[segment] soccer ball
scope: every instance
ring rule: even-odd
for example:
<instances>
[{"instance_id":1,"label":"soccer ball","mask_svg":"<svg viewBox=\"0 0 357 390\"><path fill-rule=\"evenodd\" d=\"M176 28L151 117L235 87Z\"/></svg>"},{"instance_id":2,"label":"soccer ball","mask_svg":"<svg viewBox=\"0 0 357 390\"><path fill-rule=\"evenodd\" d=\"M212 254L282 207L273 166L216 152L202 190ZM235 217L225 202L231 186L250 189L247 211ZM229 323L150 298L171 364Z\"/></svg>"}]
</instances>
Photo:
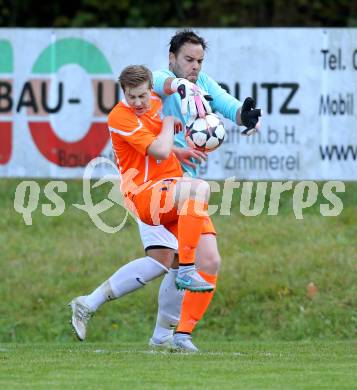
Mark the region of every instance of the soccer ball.
<instances>
[{"instance_id":1,"label":"soccer ball","mask_svg":"<svg viewBox=\"0 0 357 390\"><path fill-rule=\"evenodd\" d=\"M187 144L192 148L197 149L201 151L208 152L212 151L219 147L222 143L224 139L225 135L225 130L222 122L217 115L213 114L209 114L202 118L198 118L191 122L186 125L186 136L185 136Z\"/></svg>"}]
</instances>

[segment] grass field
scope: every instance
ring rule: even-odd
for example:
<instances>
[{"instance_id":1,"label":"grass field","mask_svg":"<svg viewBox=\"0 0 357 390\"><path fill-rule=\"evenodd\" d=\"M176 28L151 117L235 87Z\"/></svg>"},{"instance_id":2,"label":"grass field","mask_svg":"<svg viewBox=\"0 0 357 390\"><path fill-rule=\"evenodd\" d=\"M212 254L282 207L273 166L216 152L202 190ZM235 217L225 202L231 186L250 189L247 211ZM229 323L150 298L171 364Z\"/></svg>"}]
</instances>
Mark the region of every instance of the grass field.
<instances>
[{"instance_id":1,"label":"grass field","mask_svg":"<svg viewBox=\"0 0 357 390\"><path fill-rule=\"evenodd\" d=\"M245 217L240 211L240 190L234 190L231 216L214 215L213 219L219 235L219 247L223 260L217 292L208 311L194 333L195 341L204 353L194 356L171 354L152 354L146 349L155 321L159 280L133 294L103 306L91 321L88 333L88 342L79 345L74 339L68 324L70 313L66 305L72 297L88 293L123 264L143 254L135 222L131 218L118 234L106 234L96 228L86 213L72 206L76 203L82 204L82 181L67 181L68 191L60 194L65 204L65 213L56 217L45 217L40 206L50 201L43 194L47 181L38 181L41 191L38 208L32 215L32 226L26 226L21 215L14 210L14 196L19 180L2 180L0 184L0 275L0 388L121 388L166 389L177 388L305 389L355 389L357 321L357 183L346 183L346 192L339 194L345 207L338 217L321 217L319 205L327 201L320 194L315 205L303 212L305 218L297 221L293 212L291 191L283 194L278 216L267 216L267 202L262 215L255 217ZM107 223L115 227L125 214L120 207L114 207L101 216ZM95 202L106 198L111 186L105 185L93 190ZM212 204L219 204L221 193L213 193Z\"/></svg>"},{"instance_id":2,"label":"grass field","mask_svg":"<svg viewBox=\"0 0 357 390\"><path fill-rule=\"evenodd\" d=\"M240 192L235 189L231 216L214 215L213 219L219 235L219 247L223 259L219 287L208 313L198 327L197 332L205 337L219 336L223 339L297 340L323 338L347 339L357 337L357 244L357 183L346 183L346 192L339 194L345 207L339 217L322 217L319 211L319 204L325 201L320 195L315 205L305 211L303 220L295 219L292 209L292 193L283 194L279 216L268 216L266 210L258 217L246 217L241 214L239 206ZM96 227L86 213L71 205L82 202L82 181L68 181L68 192L61 194L67 207L61 216L47 217L42 214L41 205L50 201L43 196L46 181L40 181L41 192L39 206L32 215L32 226L26 226L21 215L14 210L14 193L19 180L0 180L0 234L2 282L0 286L0 342L69 341L72 337L68 329L68 312L66 304L72 297L89 292L123 264L143 254L136 224L131 218L118 234L105 234ZM131 342L140 339L146 343L155 321L158 280L141 290L118 301L103 306L91 322L90 340L97 342ZM115 227L124 215L123 208L113 207L101 216L108 223ZM106 197L110 187L104 185L94 191L95 202ZM310 283L314 283L318 292L310 298L307 290ZM220 194L213 193L212 204L219 204Z\"/></svg>"},{"instance_id":3,"label":"grass field","mask_svg":"<svg viewBox=\"0 0 357 390\"><path fill-rule=\"evenodd\" d=\"M201 346L205 352L194 355L171 353L153 353L138 343L122 344L65 343L59 344L1 344L0 349L0 389L168 389L267 389L356 389L357 377L357 343L345 342L236 342L204 342Z\"/></svg>"}]
</instances>

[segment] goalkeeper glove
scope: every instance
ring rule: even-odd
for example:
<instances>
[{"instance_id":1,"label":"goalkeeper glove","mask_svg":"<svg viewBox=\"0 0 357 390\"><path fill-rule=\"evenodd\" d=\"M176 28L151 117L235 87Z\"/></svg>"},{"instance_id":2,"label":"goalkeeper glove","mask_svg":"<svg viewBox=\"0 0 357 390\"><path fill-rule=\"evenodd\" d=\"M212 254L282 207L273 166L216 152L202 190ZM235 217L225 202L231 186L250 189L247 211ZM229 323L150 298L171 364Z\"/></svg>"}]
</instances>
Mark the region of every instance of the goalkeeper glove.
<instances>
[{"instance_id":1,"label":"goalkeeper glove","mask_svg":"<svg viewBox=\"0 0 357 390\"><path fill-rule=\"evenodd\" d=\"M208 101L212 101L212 97L209 95L195 84L183 78L175 78L171 84L171 91L179 93L181 100L181 112L184 117L187 113L187 108L189 108L190 114L191 119L196 119L197 116L201 117L205 117L206 113L209 114L213 111L212 110Z\"/></svg>"},{"instance_id":2,"label":"goalkeeper glove","mask_svg":"<svg viewBox=\"0 0 357 390\"><path fill-rule=\"evenodd\" d=\"M242 106L240 115L242 124L247 127L241 134L246 135L251 135L257 132L259 128L256 128L259 118L262 114L262 113L261 109L256 109L255 106L256 104L254 99L250 97L249 97L244 100L244 101Z\"/></svg>"}]
</instances>

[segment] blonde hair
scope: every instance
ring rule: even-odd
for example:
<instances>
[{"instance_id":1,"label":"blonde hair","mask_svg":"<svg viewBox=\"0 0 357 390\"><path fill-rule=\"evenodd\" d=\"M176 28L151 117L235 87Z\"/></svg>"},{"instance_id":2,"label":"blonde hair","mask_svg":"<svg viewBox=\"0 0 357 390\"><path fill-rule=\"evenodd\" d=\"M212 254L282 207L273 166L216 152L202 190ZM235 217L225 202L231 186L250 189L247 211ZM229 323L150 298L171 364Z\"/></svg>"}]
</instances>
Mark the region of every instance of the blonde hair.
<instances>
[{"instance_id":1,"label":"blonde hair","mask_svg":"<svg viewBox=\"0 0 357 390\"><path fill-rule=\"evenodd\" d=\"M149 89L152 89L153 85L153 80L152 73L146 66L142 65L130 65L123 69L119 77L119 81L122 88L124 92L127 87L131 88L135 88L144 83L144 82L148 82Z\"/></svg>"}]
</instances>

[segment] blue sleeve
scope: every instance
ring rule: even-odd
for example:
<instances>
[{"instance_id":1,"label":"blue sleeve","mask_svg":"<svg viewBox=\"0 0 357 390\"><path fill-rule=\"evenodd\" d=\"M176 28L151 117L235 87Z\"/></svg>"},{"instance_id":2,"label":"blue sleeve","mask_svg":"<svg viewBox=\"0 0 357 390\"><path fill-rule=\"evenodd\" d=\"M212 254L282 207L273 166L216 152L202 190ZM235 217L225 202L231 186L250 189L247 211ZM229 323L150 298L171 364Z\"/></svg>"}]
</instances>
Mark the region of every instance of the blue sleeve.
<instances>
[{"instance_id":1,"label":"blue sleeve","mask_svg":"<svg viewBox=\"0 0 357 390\"><path fill-rule=\"evenodd\" d=\"M166 96L164 92L164 84L167 78L170 77L176 77L171 71L167 70L159 70L153 72L153 86L154 92L161 96L161 97Z\"/></svg>"},{"instance_id":2,"label":"blue sleeve","mask_svg":"<svg viewBox=\"0 0 357 390\"><path fill-rule=\"evenodd\" d=\"M213 111L217 111L222 114L225 118L229 119L236 124L236 118L237 110L242 106L242 102L241 102L225 91L217 82L207 75L203 73L202 76L202 81L203 87L207 87L205 89L212 97L214 101L210 102Z\"/></svg>"}]
</instances>

